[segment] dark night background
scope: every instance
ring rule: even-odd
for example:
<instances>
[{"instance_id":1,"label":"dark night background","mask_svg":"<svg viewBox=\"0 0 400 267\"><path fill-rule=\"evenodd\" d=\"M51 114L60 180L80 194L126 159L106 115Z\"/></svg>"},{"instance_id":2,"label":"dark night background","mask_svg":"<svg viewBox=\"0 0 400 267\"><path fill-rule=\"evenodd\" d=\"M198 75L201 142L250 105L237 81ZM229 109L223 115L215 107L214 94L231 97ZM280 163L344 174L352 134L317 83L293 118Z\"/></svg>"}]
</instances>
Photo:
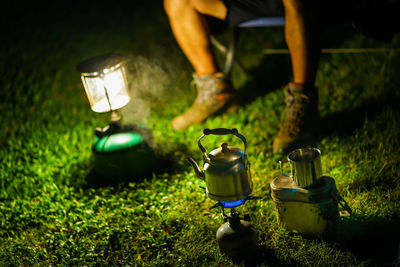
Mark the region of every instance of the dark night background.
<instances>
[{"instance_id":1,"label":"dark night background","mask_svg":"<svg viewBox=\"0 0 400 267\"><path fill-rule=\"evenodd\" d=\"M206 197L201 188L205 183L197 178L183 156L188 153L201 163L197 140L204 128L237 127L248 139L255 194L264 199L247 203L241 209L252 216L252 223L258 233L260 264L274 266L390 266L399 264L400 194L399 91L400 39L397 33L390 42L380 42L361 35L347 22L330 26L325 33L324 48L375 48L391 50L383 53L323 54L316 83L320 90L320 116L318 147L322 150L323 173L335 179L339 191L353 210L353 216L340 220L339 231L333 236L313 239L285 231L276 221L273 201L269 197L269 184L279 173L277 162L280 158L271 154L273 138L277 131L284 104L282 87L292 78L289 55L264 55L262 49L286 48L281 28L242 30L237 56L249 70L249 76L233 68L233 82L244 102L236 113L214 117L183 132L174 132L170 125L171 119L188 107L195 96L195 91L190 87L192 68L179 49L171 32L161 1L55 1L48 3L37 1L10 1L1 7L0 84L0 265L58 265L231 266L235 264L216 250L215 232L223 222L218 211L208 209L215 203ZM168 165L142 179L103 180L93 172L93 162L90 147L94 137L92 130L109 122L109 114L98 114L91 112L76 66L81 60L107 52L116 52L127 56L131 85L148 110L132 105L123 110L126 121L143 122L152 129L157 151ZM219 140L211 138L206 145L212 149ZM228 34L219 36L224 42L230 38Z\"/></svg>"}]
</instances>

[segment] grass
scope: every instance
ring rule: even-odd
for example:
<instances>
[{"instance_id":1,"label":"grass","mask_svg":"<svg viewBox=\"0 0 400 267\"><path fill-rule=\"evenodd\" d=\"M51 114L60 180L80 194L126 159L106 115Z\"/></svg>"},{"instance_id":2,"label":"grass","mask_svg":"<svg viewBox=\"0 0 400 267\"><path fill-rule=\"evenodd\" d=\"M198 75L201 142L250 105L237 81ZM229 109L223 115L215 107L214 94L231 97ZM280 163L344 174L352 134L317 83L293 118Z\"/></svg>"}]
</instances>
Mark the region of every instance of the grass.
<instances>
[{"instance_id":1,"label":"grass","mask_svg":"<svg viewBox=\"0 0 400 267\"><path fill-rule=\"evenodd\" d=\"M284 104L282 88L290 79L290 61L287 55L259 55L260 48L281 48L285 46L281 29L249 29L242 32L238 57L251 71L248 77L235 68L233 74L234 84L246 101L237 112L212 118L183 132L174 132L170 126L171 119L189 106L196 93L190 87L192 69L175 43L161 4L151 6L144 1L126 2L113 6L101 1L95 6L84 6L65 1L49 6L31 4L22 11L18 8L10 9L2 19L4 30L1 44L0 141L0 265L57 265L230 266L235 264L217 251L215 232L223 222L218 211L208 209L215 203L205 196L201 188L204 184L184 160L184 155L189 154L200 161L201 155L196 145L203 128L236 127L248 140L248 154L252 167L254 195L262 196L263 200L248 202L239 211L251 214L253 227L257 230L260 249L260 264L275 266L295 265L316 266L378 266L399 264L400 206L399 82L400 52L369 54L335 54L322 56L317 81L320 92L321 122L319 128L318 146L322 151L323 172L335 179L340 192L353 210L353 215L340 221L338 234L333 237L312 239L288 232L277 224L272 200L268 197L270 181L279 173L277 161L282 157L272 155L272 141L277 131ZM131 86L142 100L122 110L126 122L144 122L152 129L158 153L172 162L168 169L141 179L102 181L92 172L93 164L90 148L94 138L93 130L108 123L110 117L90 111L76 65L83 59L110 51L118 52L127 56ZM329 29L324 47L399 47L400 39L397 35L390 44L385 44L368 39L353 31L349 25L339 25ZM211 137L204 141L206 149L213 149L223 140ZM231 139L233 145L241 145L237 140Z\"/></svg>"}]
</instances>

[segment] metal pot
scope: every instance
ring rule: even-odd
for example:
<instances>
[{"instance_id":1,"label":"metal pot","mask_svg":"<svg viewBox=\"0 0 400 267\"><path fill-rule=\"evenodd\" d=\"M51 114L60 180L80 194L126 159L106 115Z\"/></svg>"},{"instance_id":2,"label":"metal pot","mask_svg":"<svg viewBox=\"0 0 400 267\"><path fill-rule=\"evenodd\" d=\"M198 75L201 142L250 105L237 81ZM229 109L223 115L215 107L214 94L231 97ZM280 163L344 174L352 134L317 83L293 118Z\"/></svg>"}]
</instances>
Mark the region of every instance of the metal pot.
<instances>
[{"instance_id":1,"label":"metal pot","mask_svg":"<svg viewBox=\"0 0 400 267\"><path fill-rule=\"evenodd\" d=\"M304 235L317 236L325 234L329 230L334 229L336 221L339 216L338 204L342 199L338 193L334 179L327 176L322 176L311 186L307 188L299 187L290 176L283 175L275 178L270 184L271 192L271 196L275 205L278 222L284 226L287 230L291 231L295 230Z\"/></svg>"}]
</instances>

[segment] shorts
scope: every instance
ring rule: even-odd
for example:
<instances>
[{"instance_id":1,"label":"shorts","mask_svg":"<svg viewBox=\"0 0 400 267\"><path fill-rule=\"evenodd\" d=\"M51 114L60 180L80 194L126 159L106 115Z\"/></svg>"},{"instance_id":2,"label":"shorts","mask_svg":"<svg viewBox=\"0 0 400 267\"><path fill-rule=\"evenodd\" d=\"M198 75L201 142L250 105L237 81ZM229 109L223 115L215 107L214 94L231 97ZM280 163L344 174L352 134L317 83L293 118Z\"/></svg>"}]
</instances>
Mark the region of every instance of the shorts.
<instances>
[{"instance_id":1,"label":"shorts","mask_svg":"<svg viewBox=\"0 0 400 267\"><path fill-rule=\"evenodd\" d=\"M284 17L284 9L282 0L222 0L227 8L227 15L224 21L210 16L205 16L208 22L212 33L217 34L224 31L228 28L234 27L243 22L261 17ZM341 22L349 21L349 12L359 0L337 0L333 3L329 2L316 0L317 5L316 9L319 9L321 22L324 26L331 25Z\"/></svg>"},{"instance_id":2,"label":"shorts","mask_svg":"<svg viewBox=\"0 0 400 267\"><path fill-rule=\"evenodd\" d=\"M284 10L282 0L222 0L227 8L227 15L225 20L220 20L216 18L206 15L207 20L210 26L211 32L215 34L223 31L227 29L236 26L242 22L254 19L260 17L279 17L284 16Z\"/></svg>"}]
</instances>

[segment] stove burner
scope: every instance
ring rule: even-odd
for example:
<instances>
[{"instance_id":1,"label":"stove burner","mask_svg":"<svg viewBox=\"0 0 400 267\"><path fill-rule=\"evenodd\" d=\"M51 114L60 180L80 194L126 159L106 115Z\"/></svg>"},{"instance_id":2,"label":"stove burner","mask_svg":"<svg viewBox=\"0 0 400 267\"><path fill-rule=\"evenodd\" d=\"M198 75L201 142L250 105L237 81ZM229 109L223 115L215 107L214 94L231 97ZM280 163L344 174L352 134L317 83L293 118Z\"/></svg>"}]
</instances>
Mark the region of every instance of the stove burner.
<instances>
[{"instance_id":1,"label":"stove burner","mask_svg":"<svg viewBox=\"0 0 400 267\"><path fill-rule=\"evenodd\" d=\"M229 202L218 202L217 204L222 207L225 208L233 208L244 204L248 198L248 197L238 200Z\"/></svg>"},{"instance_id":2,"label":"stove burner","mask_svg":"<svg viewBox=\"0 0 400 267\"><path fill-rule=\"evenodd\" d=\"M223 202L219 201L211 207L209 208L211 209L218 208L216 207L228 208L234 208L244 204L247 200L252 200L261 199L261 197L252 196L248 196L244 198L239 200L228 202Z\"/></svg>"}]
</instances>

